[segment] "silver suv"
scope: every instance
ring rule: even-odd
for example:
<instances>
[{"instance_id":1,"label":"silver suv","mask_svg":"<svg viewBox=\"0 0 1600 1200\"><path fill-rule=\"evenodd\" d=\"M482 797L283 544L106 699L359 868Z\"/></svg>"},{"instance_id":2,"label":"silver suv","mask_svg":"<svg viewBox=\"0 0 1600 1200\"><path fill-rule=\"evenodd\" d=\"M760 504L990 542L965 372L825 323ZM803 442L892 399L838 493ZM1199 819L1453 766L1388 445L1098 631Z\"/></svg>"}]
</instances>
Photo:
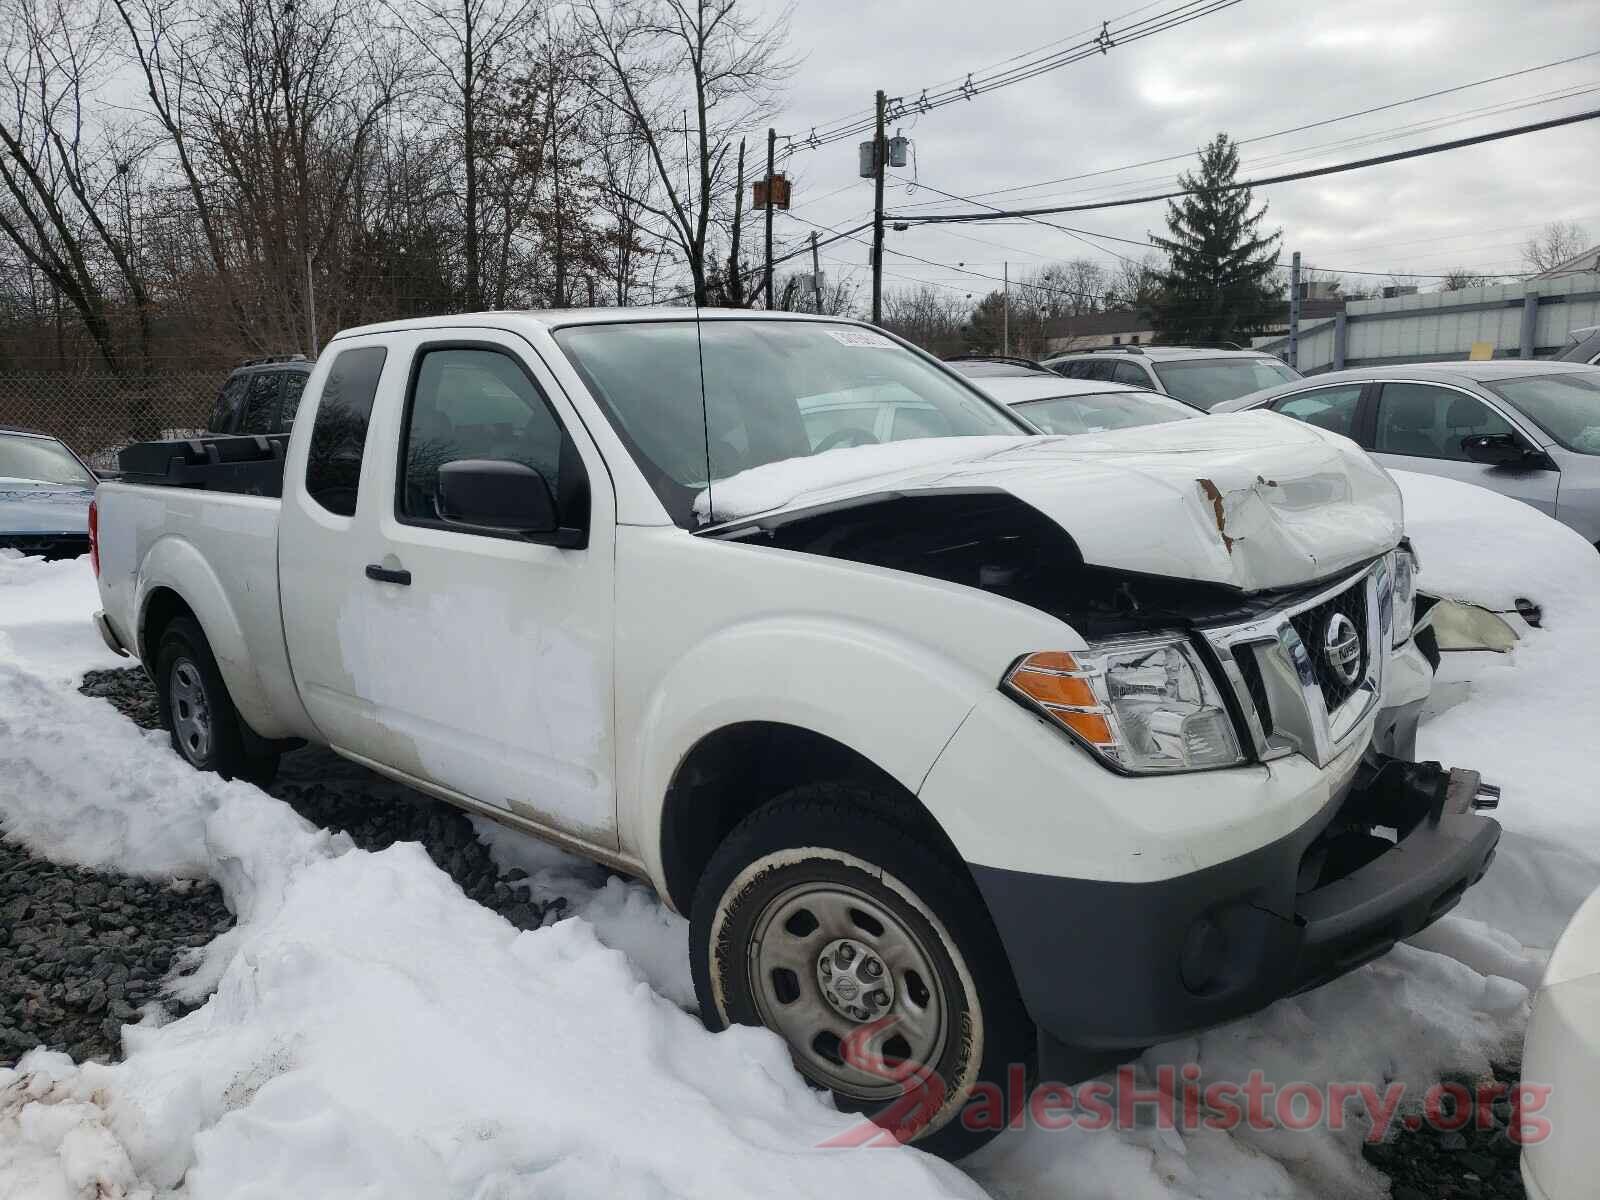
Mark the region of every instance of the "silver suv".
<instances>
[{"instance_id":1,"label":"silver suv","mask_svg":"<svg viewBox=\"0 0 1600 1200\"><path fill-rule=\"evenodd\" d=\"M1218 403L1301 378L1298 373L1271 355L1247 350L1168 346L1123 346L1084 351L1075 351L1045 359L1042 364L1068 378L1104 381L1141 387L1170 395L1206 412Z\"/></svg>"},{"instance_id":2,"label":"silver suv","mask_svg":"<svg viewBox=\"0 0 1600 1200\"><path fill-rule=\"evenodd\" d=\"M1352 438L1385 467L1464 480L1521 500L1557 518L1600 545L1600 369L1575 363L1531 360L1494 360L1396 365L1327 373L1219 405L1217 413L1264 407Z\"/></svg>"}]
</instances>

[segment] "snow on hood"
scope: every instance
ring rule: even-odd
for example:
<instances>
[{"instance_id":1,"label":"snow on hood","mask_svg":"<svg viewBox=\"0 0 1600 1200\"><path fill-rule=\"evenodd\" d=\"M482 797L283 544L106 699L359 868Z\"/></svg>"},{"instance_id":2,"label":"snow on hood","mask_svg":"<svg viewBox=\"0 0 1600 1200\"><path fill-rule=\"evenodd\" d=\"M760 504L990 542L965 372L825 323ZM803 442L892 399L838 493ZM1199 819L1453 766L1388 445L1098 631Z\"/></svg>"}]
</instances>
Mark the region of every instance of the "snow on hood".
<instances>
[{"instance_id":1,"label":"snow on hood","mask_svg":"<svg viewBox=\"0 0 1600 1200\"><path fill-rule=\"evenodd\" d=\"M1004 489L1052 518L1075 538L1087 563L1170 577L1212 581L1250 590L1290 586L1327 576L1393 548L1402 535L1401 493L1385 472L1350 440L1276 414L1253 411L1072 437L998 437L929 439L843 449L757 467L716 483L696 500L696 515L725 520L819 505L877 492L972 487Z\"/></svg>"},{"instance_id":2,"label":"snow on hood","mask_svg":"<svg viewBox=\"0 0 1600 1200\"><path fill-rule=\"evenodd\" d=\"M84 533L87 529L87 511L94 492L78 486L0 477L0 533Z\"/></svg>"}]
</instances>

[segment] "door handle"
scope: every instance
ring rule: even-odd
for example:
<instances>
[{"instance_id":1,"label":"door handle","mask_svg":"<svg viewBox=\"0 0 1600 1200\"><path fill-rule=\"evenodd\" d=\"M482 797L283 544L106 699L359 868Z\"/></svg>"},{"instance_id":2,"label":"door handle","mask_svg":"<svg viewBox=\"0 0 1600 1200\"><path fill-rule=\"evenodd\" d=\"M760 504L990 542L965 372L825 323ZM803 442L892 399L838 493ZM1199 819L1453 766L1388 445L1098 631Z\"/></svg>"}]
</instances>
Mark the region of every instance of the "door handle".
<instances>
[{"instance_id":1,"label":"door handle","mask_svg":"<svg viewBox=\"0 0 1600 1200\"><path fill-rule=\"evenodd\" d=\"M378 564L370 564L365 567L366 577L375 581L406 586L411 585L411 573L405 569L394 569L386 568Z\"/></svg>"}]
</instances>

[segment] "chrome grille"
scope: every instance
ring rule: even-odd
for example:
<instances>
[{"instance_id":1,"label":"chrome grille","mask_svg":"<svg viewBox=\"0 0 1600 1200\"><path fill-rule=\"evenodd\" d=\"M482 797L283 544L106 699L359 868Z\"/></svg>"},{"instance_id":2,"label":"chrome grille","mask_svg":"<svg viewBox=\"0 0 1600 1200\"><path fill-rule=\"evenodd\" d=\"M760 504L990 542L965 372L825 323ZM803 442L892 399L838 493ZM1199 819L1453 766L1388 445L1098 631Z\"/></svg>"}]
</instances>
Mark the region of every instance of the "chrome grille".
<instances>
[{"instance_id":1,"label":"chrome grille","mask_svg":"<svg viewBox=\"0 0 1600 1200\"><path fill-rule=\"evenodd\" d=\"M1250 737L1263 762L1297 751L1321 766L1339 752L1380 702L1386 665L1383 611L1390 569L1386 557L1318 594L1252 621L1203 631L1239 701ZM1329 654L1330 622L1334 623L1333 640L1347 655ZM1339 663L1355 668L1353 679L1339 669Z\"/></svg>"},{"instance_id":2,"label":"chrome grille","mask_svg":"<svg viewBox=\"0 0 1600 1200\"><path fill-rule=\"evenodd\" d=\"M1327 709L1331 713L1351 696L1367 672L1370 653L1367 623L1366 589L1363 581L1315 607L1292 617L1291 622L1306 648ZM1330 661L1325 650L1325 636L1329 622L1335 614L1342 614L1352 622L1360 640L1359 668L1354 680L1345 680Z\"/></svg>"}]
</instances>

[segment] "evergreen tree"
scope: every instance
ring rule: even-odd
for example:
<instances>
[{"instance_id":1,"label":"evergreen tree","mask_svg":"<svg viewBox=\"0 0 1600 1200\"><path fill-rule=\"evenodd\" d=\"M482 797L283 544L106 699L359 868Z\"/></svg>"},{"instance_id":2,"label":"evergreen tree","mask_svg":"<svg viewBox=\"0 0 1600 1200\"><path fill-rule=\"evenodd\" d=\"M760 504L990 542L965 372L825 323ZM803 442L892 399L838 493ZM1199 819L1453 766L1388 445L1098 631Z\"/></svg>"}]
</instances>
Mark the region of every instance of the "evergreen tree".
<instances>
[{"instance_id":1,"label":"evergreen tree","mask_svg":"<svg viewBox=\"0 0 1600 1200\"><path fill-rule=\"evenodd\" d=\"M1165 252L1169 260L1151 309L1159 341L1209 344L1242 339L1267 327L1280 296L1275 264L1282 230L1263 236L1259 229L1268 209L1265 203L1252 213L1252 194L1249 188L1232 188L1239 163L1236 145L1223 132L1199 152L1200 172L1179 175L1179 185L1192 193L1168 204L1167 223L1172 237L1151 236L1151 241Z\"/></svg>"}]
</instances>

